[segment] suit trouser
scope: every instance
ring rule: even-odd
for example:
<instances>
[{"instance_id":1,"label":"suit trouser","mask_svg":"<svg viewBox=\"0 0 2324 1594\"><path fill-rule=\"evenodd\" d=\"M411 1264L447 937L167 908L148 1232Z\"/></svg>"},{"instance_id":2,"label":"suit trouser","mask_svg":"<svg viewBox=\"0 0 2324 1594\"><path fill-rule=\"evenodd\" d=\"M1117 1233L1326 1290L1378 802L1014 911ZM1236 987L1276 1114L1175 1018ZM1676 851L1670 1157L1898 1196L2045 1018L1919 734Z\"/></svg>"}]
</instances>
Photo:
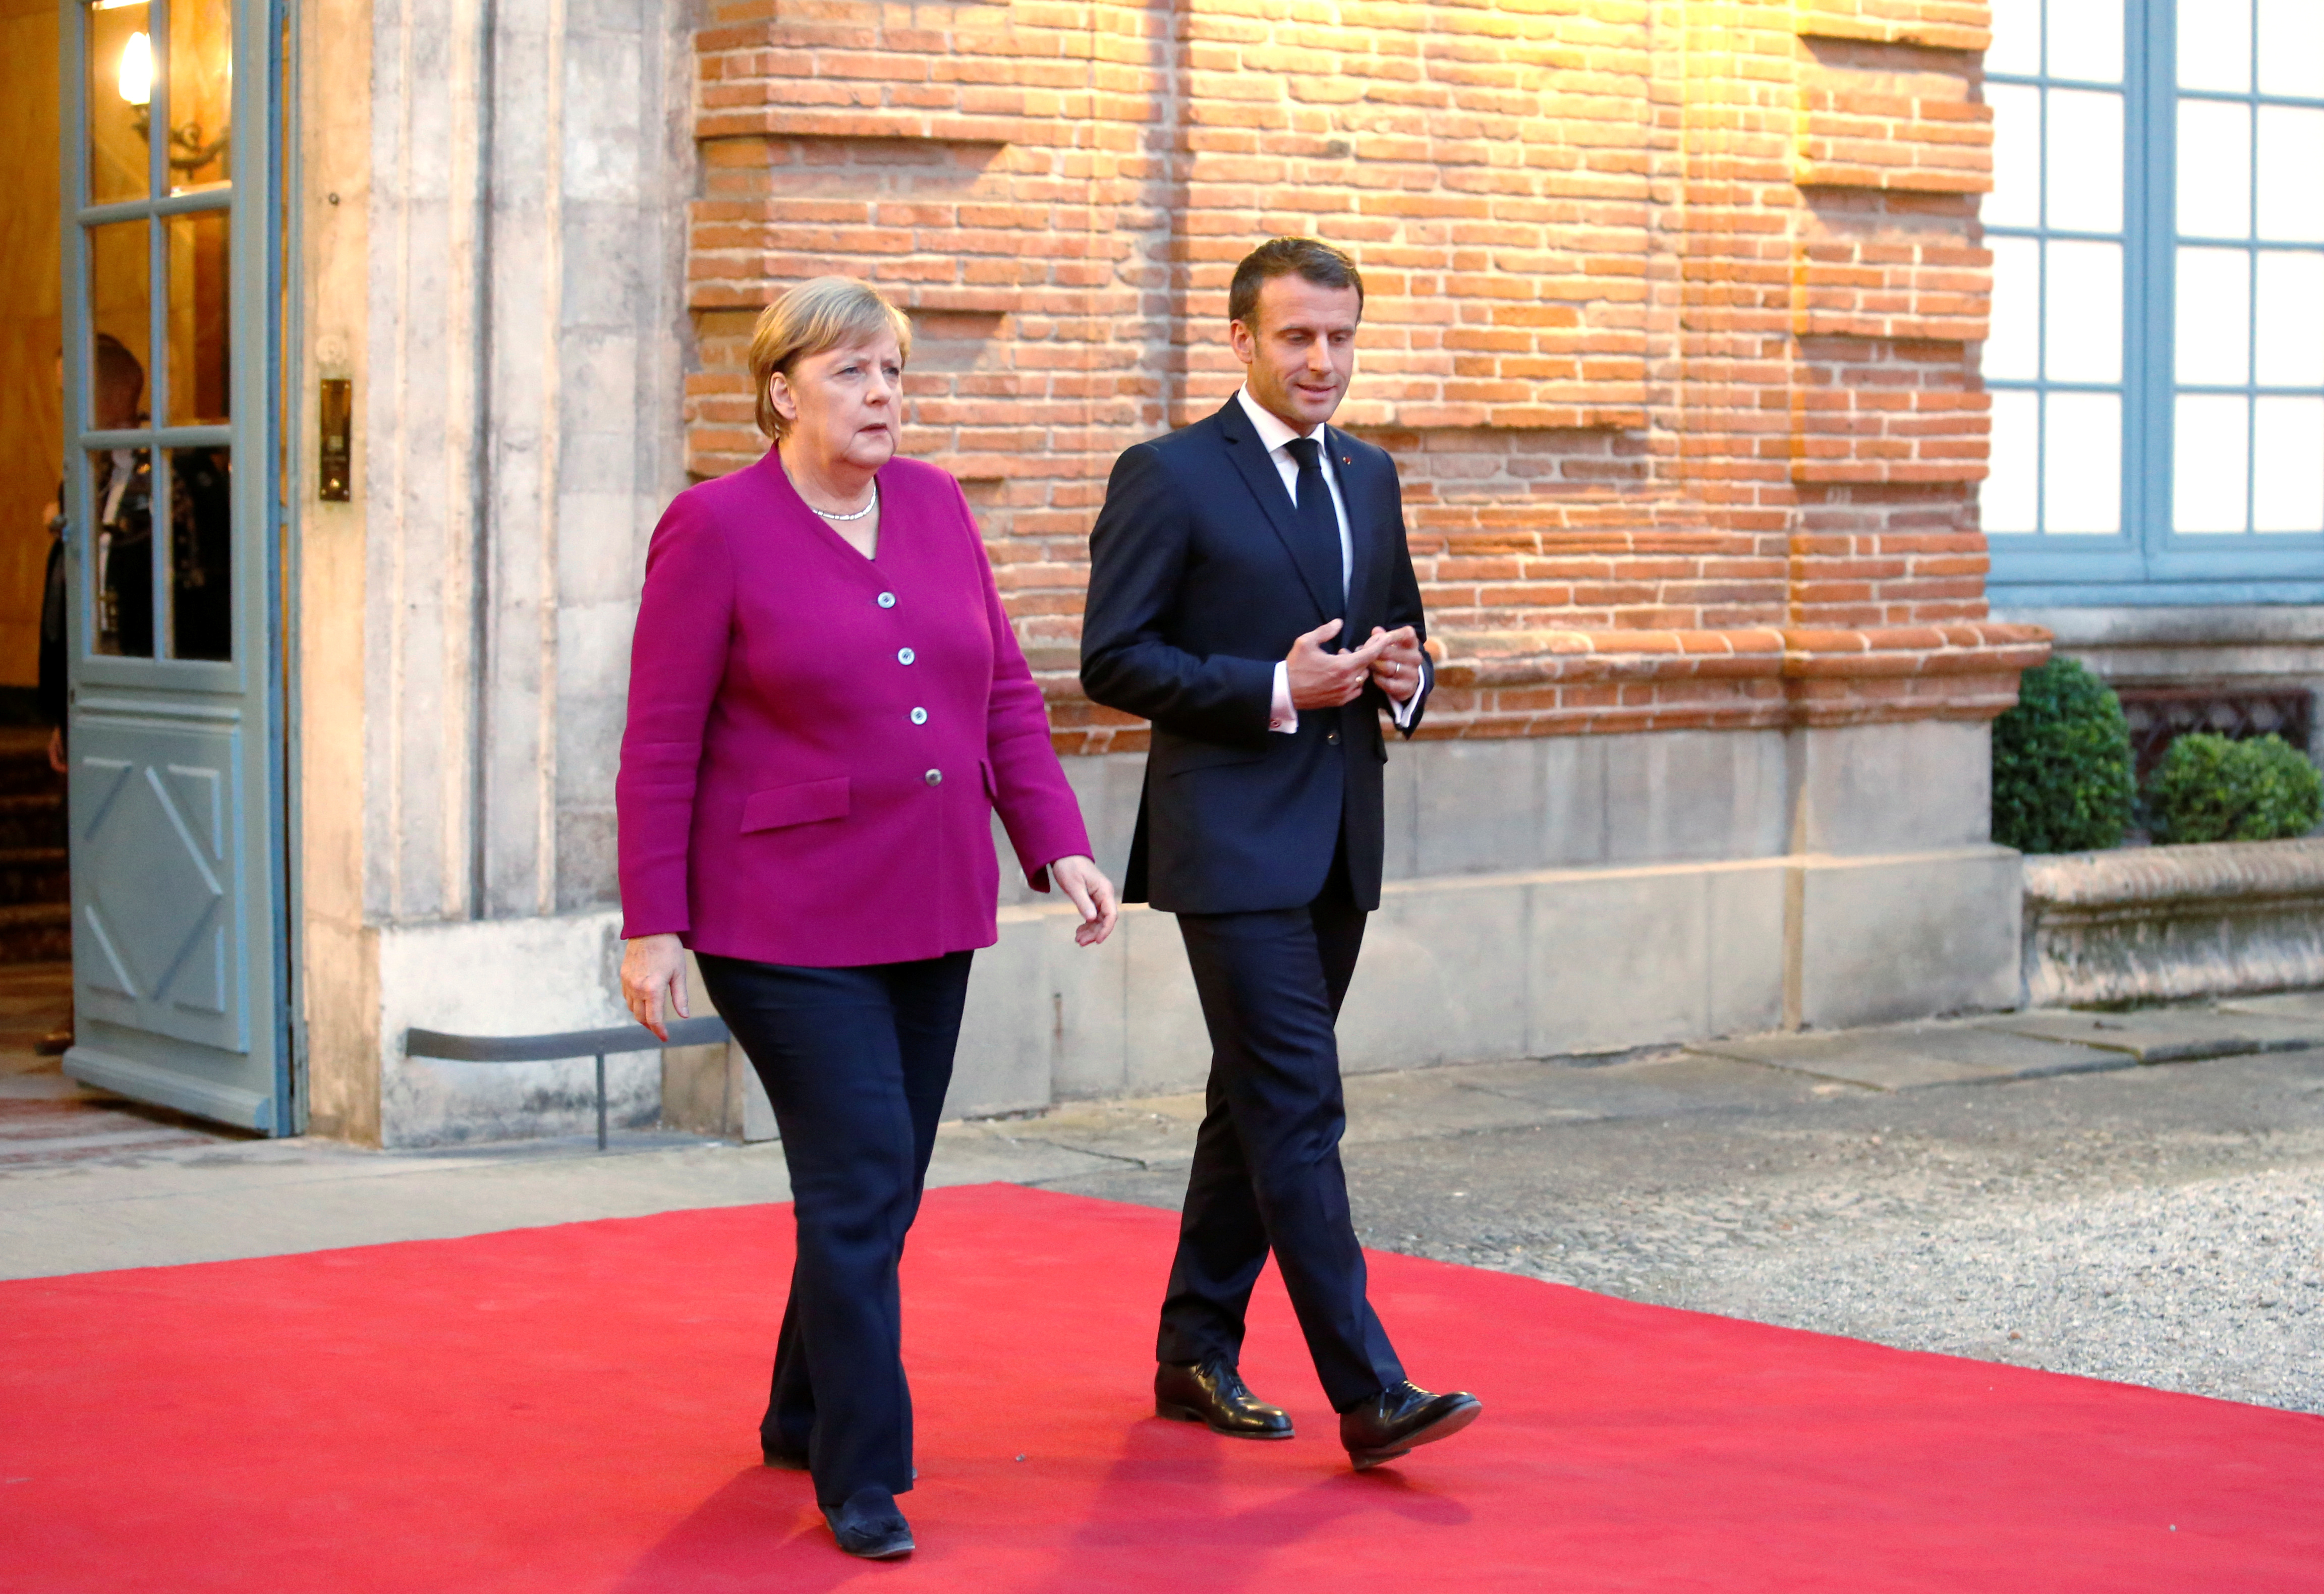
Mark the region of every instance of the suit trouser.
<instances>
[{"instance_id":1,"label":"suit trouser","mask_svg":"<svg viewBox=\"0 0 2324 1594\"><path fill-rule=\"evenodd\" d=\"M1177 916L1213 1047L1207 1093L1157 1343L1158 1360L1239 1359L1250 1295L1271 1248L1327 1397L1342 1411L1404 1378L1404 1371L1368 1299L1366 1262L1353 1230L1340 1151L1345 1112L1334 1027L1360 947L1366 917L1349 885L1342 842L1321 894L1308 907L1264 912Z\"/></svg>"},{"instance_id":2,"label":"suit trouser","mask_svg":"<svg viewBox=\"0 0 2324 1594\"><path fill-rule=\"evenodd\" d=\"M911 1402L901 1361L899 1263L918 1202L953 1064L972 957L966 951L931 960L824 970L698 955L707 991L763 1083L779 1125L792 1189L798 1248L761 1436L767 1448L807 1455L818 1501L835 1506L866 1485L902 1494L912 1485Z\"/></svg>"}]
</instances>

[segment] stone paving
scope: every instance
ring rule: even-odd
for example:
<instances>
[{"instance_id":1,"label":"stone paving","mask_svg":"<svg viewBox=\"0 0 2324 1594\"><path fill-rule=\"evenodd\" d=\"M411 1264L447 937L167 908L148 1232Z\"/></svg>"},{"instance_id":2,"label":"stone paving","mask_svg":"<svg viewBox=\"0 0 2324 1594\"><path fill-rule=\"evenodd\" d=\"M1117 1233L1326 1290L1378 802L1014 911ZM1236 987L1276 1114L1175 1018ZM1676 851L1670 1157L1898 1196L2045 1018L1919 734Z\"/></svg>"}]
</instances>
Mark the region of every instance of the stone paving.
<instances>
[{"instance_id":1,"label":"stone paving","mask_svg":"<svg viewBox=\"0 0 2324 1594\"><path fill-rule=\"evenodd\" d=\"M70 966L68 963L8 966L0 975L0 1172L172 1148L208 1147L224 1138L215 1129L166 1110L148 1109L106 1092L85 1088L65 1078L55 1059L39 1055L35 1045L70 1012Z\"/></svg>"},{"instance_id":2,"label":"stone paving","mask_svg":"<svg viewBox=\"0 0 2324 1594\"><path fill-rule=\"evenodd\" d=\"M2324 1028L2324 1003L2314 997L2129 1014L2018 1016L1668 1048L1610 1058L1505 1061L1351 1078L1347 1160L1360 1222L1374 1245L1555 1279L1612 1294L1939 1350L2324 1412L2324 1051L2291 1044ZM389 1155L317 1142L236 1140L169 1125L185 1141L136 1140L47 1163L0 1164L0 1277L220 1258L769 1200L787 1194L779 1147L630 1134L602 1157L584 1139ZM1181 1095L945 1126L930 1180L937 1184L1007 1180L1174 1208L1182 1190L1201 1098ZM2137 1059L2230 1050L2239 1055L2165 1064ZM1459 1368L1414 1369L1422 1381L1458 1382Z\"/></svg>"},{"instance_id":3,"label":"stone paving","mask_svg":"<svg viewBox=\"0 0 2324 1594\"><path fill-rule=\"evenodd\" d=\"M1372 1245L1561 1280L1615 1295L1941 1351L2324 1412L2324 1050L2264 1050L2200 1062L2140 1064L2136 1048L2156 1032L2181 1046L2244 1029L2243 1015L2185 1009L2135 1016L2115 1049L1995 1029L1989 1019L1676 1049L1606 1061L1491 1064L1351 1080L1348 1166L1359 1220ZM1183 1186L1186 1141L1200 1102L1181 1099L1060 1111L1024 1124L962 1127L1120 1161L1048 1183L1090 1193L1174 1205ZM1415 1375L1458 1381L1453 1367Z\"/></svg>"}]
</instances>

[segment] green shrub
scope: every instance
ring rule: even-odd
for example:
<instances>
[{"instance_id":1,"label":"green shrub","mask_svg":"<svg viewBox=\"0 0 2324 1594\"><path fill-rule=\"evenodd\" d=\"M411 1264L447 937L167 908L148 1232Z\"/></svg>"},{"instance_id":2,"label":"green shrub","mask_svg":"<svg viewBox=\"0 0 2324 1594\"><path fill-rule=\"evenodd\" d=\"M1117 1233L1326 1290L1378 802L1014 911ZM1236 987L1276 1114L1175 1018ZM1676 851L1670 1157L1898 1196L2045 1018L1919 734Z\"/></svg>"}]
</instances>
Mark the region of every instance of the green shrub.
<instances>
[{"instance_id":1,"label":"green shrub","mask_svg":"<svg viewBox=\"0 0 2324 1594\"><path fill-rule=\"evenodd\" d=\"M2148 785L2147 802L2156 840L2172 843L2269 840L2301 835L2314 828L2324 811L2324 778L2303 754L2273 734L2240 742L2209 733L2182 735L2172 743Z\"/></svg>"},{"instance_id":2,"label":"green shrub","mask_svg":"<svg viewBox=\"0 0 2324 1594\"><path fill-rule=\"evenodd\" d=\"M2018 704L1993 723L1993 839L2027 852L2055 852L2101 849L2117 845L2131 819L2137 791L2128 727L2116 696L2095 676L2074 660L2057 657L2022 676Z\"/></svg>"}]
</instances>

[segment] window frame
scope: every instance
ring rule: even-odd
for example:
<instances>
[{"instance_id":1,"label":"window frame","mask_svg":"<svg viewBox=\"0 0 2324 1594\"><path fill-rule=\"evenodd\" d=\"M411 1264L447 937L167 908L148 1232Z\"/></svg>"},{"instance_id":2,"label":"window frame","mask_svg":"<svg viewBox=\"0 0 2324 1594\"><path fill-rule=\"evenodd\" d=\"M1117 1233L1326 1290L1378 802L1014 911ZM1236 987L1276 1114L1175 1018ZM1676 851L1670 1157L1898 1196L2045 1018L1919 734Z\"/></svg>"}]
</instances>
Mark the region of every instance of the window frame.
<instances>
[{"instance_id":1,"label":"window frame","mask_svg":"<svg viewBox=\"0 0 2324 1594\"><path fill-rule=\"evenodd\" d=\"M2173 456L2177 151L2176 0L2124 0L2123 396L2121 525L2116 534L1987 532L1989 597L2013 603L2157 604L2324 602L2324 532L2181 533L2173 526ZM2324 107L2324 101L2260 95L2255 70L2251 89L2243 95L2191 89L2188 97L2255 107L2270 103ZM2048 76L2046 27L2041 76L1987 72L1985 81L2046 88L2095 87ZM1983 235L2070 239L2081 235L2040 227L1983 226ZM1984 381L1987 391L2051 391L2048 379ZM2255 235L2239 245L2255 255L2264 245ZM2255 5L2255 68L2258 46Z\"/></svg>"}]
</instances>

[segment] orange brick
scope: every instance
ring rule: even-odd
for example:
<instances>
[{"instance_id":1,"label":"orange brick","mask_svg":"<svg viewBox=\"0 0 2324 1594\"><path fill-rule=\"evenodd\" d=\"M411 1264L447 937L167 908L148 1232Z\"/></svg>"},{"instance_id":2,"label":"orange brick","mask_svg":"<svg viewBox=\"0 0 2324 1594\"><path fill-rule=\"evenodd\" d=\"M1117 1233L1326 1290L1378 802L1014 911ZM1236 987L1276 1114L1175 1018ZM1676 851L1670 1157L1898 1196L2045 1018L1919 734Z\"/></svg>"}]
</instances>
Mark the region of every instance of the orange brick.
<instances>
[{"instance_id":1,"label":"orange brick","mask_svg":"<svg viewBox=\"0 0 2324 1594\"><path fill-rule=\"evenodd\" d=\"M1143 16L1069 0L1025 0L941 12L849 6L777 14L768 0L720 0L696 40L702 190L690 212L689 295L697 331L686 398L690 470L735 469L759 451L739 364L751 316L788 283L826 270L867 274L908 303L920 334L907 386L908 447L964 476L1021 639L1041 650L1061 751L1142 747L1142 728L1091 719L1071 680L1089 526L1122 447L1215 409L1241 374L1224 346L1222 297L1233 262L1268 230L1306 230L1354 249L1370 288L1359 379L1339 421L1398 458L1410 542L1439 634L1582 638L1538 686L1439 696L1430 734L1532 735L1996 713L2039 641L1896 643L1897 626L1985 623L1973 484L1985 469L1987 403L1967 351L1985 332L1990 254L1974 244L1972 194L1988 180L1990 115L1971 91L1987 14L1978 0L1817 0L1734 7L1691 42L1637 5L1359 6L1330 18L1252 10L1184 16L1180 81L1167 81ZM1844 655L1881 626L1883 667L1969 659L1979 685L1886 694L1850 684L1918 676L1801 674L1789 692L1726 639L1813 622ZM1658 658L1688 673L1593 686L1583 675Z\"/></svg>"}]
</instances>

